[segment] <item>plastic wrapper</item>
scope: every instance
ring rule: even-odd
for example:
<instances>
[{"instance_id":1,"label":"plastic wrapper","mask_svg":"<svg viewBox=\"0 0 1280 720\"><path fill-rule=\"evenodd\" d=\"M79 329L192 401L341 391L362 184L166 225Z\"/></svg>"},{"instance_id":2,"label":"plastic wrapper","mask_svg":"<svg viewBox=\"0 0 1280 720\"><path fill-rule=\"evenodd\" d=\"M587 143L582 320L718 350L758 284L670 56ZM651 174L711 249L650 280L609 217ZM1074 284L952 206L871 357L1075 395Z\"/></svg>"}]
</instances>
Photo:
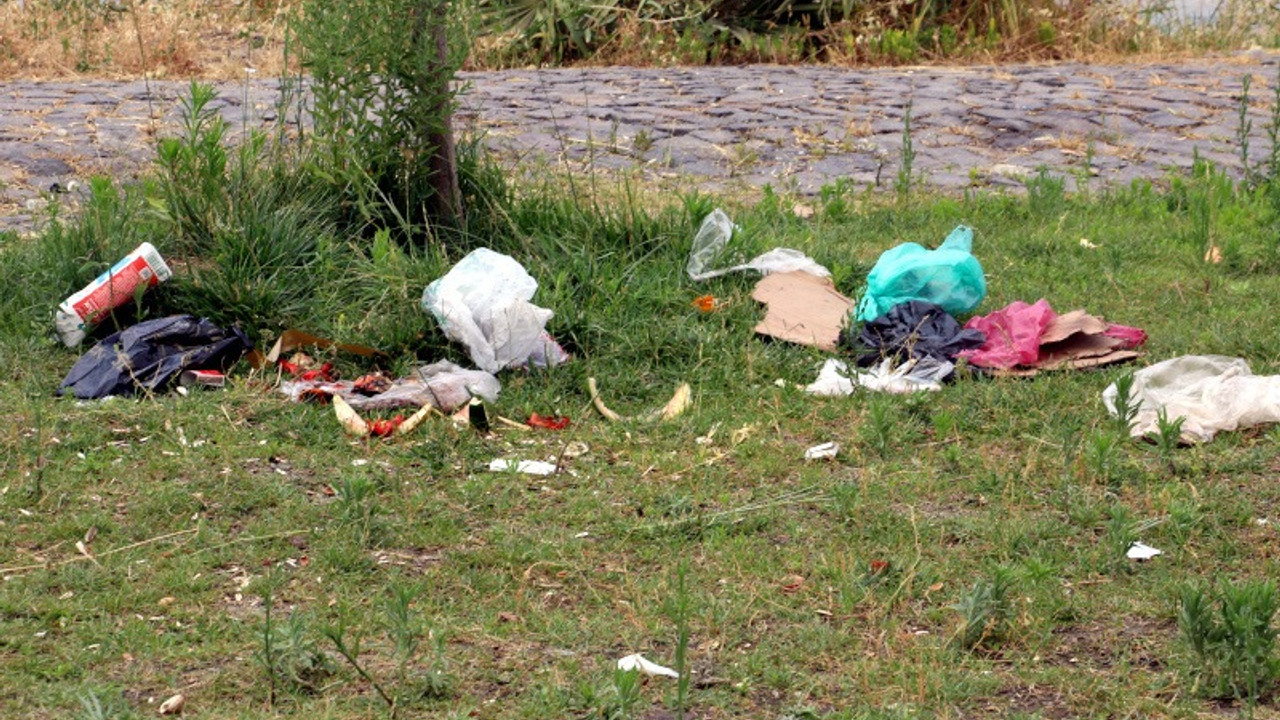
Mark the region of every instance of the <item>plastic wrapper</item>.
<instances>
[{"instance_id":1,"label":"plastic wrapper","mask_svg":"<svg viewBox=\"0 0 1280 720\"><path fill-rule=\"evenodd\" d=\"M465 369L446 360L417 368L413 375L393 380L384 391L374 394L361 393L354 381L282 381L280 388L283 393L296 400L318 397L340 396L353 409L362 411L431 406L446 414L466 405L475 397L495 403L501 391L501 382L489 372Z\"/></svg>"}]
</instances>

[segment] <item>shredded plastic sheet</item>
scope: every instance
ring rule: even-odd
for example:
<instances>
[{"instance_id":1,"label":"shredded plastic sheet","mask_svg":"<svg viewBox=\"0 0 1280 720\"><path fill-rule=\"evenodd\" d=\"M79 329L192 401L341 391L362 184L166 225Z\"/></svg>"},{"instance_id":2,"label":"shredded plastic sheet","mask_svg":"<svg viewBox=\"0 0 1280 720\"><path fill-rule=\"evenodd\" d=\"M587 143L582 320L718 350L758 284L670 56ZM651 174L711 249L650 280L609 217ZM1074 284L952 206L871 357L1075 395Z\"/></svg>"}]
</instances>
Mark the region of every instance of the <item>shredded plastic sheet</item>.
<instances>
[{"instance_id":1,"label":"shredded plastic sheet","mask_svg":"<svg viewBox=\"0 0 1280 720\"><path fill-rule=\"evenodd\" d=\"M884 252L877 261L867 278L867 291L858 304L857 317L859 321L870 321L883 315L896 305L912 300L921 300L939 305L953 316L969 313L980 304L986 294L986 285L982 267L972 252L973 231L965 226L957 226L937 249L929 250L916 243L904 243Z\"/></svg>"},{"instance_id":2,"label":"shredded plastic sheet","mask_svg":"<svg viewBox=\"0 0 1280 720\"><path fill-rule=\"evenodd\" d=\"M97 399L114 395L130 395L138 390L159 391L186 370L203 369L225 370L242 356L252 345L240 329L225 330L207 319L183 314L143 322L104 338L78 360L61 384L59 394L73 393L79 399Z\"/></svg>"},{"instance_id":3,"label":"shredded plastic sheet","mask_svg":"<svg viewBox=\"0 0 1280 720\"><path fill-rule=\"evenodd\" d=\"M1183 439L1193 442L1208 442L1219 432L1280 421L1280 376L1254 376L1245 359L1211 355L1176 357L1135 372L1130 401L1138 405L1138 412L1130 434L1139 438L1158 431L1157 414L1163 408L1168 419L1185 418L1182 428ZM1103 393L1103 401L1108 411L1115 417L1117 388L1113 382Z\"/></svg>"},{"instance_id":4,"label":"shredded plastic sheet","mask_svg":"<svg viewBox=\"0 0 1280 720\"><path fill-rule=\"evenodd\" d=\"M530 302L538 287L537 282L520 263L508 256L483 247L468 254L445 275L429 284L424 291L421 305L436 318L447 337L466 346L475 365L489 374L516 367L551 367L565 362L570 357L545 330L546 323L554 316L553 311L534 305Z\"/></svg>"},{"instance_id":5,"label":"shredded plastic sheet","mask_svg":"<svg viewBox=\"0 0 1280 720\"><path fill-rule=\"evenodd\" d=\"M755 270L763 274L803 271L820 277L826 277L831 274L827 269L800 251L788 248L776 248L760 255L747 262L724 267L715 267L726 262L726 257L729 253L728 246L734 234L741 229L718 207L706 216L695 237L692 249L686 265L686 271L692 280L699 281L743 270Z\"/></svg>"},{"instance_id":6,"label":"shredded plastic sheet","mask_svg":"<svg viewBox=\"0 0 1280 720\"><path fill-rule=\"evenodd\" d=\"M475 396L494 403L501 391L501 383L494 375L483 371L465 369L446 360L420 367L411 377L395 379L385 391L370 395L359 392L352 381L286 381L281 383L280 390L294 401L313 393L331 396L340 396L353 408L360 411L430 406L448 414L465 405Z\"/></svg>"},{"instance_id":7,"label":"shredded plastic sheet","mask_svg":"<svg viewBox=\"0 0 1280 720\"><path fill-rule=\"evenodd\" d=\"M855 387L860 386L872 391L900 394L922 391L941 391L943 380L954 372L954 364L925 356L919 359L912 359L895 367L893 358L887 358L879 364L864 371L855 371L850 375L848 365L837 359L827 359L814 382L805 388L807 393L824 396L840 396L853 394Z\"/></svg>"}]
</instances>

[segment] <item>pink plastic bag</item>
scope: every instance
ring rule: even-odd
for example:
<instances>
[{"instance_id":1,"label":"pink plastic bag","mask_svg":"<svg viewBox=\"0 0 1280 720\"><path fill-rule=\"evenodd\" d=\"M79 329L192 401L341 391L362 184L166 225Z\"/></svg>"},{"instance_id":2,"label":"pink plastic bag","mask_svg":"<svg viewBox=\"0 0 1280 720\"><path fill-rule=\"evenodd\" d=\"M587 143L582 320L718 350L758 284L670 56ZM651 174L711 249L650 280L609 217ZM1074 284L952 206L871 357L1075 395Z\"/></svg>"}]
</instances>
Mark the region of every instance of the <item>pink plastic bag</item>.
<instances>
[{"instance_id":1,"label":"pink plastic bag","mask_svg":"<svg viewBox=\"0 0 1280 720\"><path fill-rule=\"evenodd\" d=\"M963 351L959 355L973 365L986 368L1007 369L1020 365L1034 365L1039 359L1040 341L1047 327L1057 316L1044 298L1031 305L1017 300L1006 307L984 316L973 317L965 325L965 329L978 329L986 335L986 343L978 349Z\"/></svg>"}]
</instances>

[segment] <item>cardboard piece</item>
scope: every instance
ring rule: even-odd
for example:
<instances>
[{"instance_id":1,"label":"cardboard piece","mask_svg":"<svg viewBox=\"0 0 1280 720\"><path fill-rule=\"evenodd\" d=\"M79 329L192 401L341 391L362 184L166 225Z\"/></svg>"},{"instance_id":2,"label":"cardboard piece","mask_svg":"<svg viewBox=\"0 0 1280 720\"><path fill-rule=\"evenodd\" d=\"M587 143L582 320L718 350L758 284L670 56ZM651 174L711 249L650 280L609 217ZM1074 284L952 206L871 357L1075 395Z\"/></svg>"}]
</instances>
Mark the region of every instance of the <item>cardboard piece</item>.
<instances>
[{"instance_id":1,"label":"cardboard piece","mask_svg":"<svg viewBox=\"0 0 1280 720\"><path fill-rule=\"evenodd\" d=\"M340 350L365 357L385 357L385 353L372 348L360 345L339 343L295 329L285 331L280 335L271 349L265 354L255 350L246 357L255 369L275 364L283 355L297 349L310 347L321 348L335 347Z\"/></svg>"},{"instance_id":2,"label":"cardboard piece","mask_svg":"<svg viewBox=\"0 0 1280 720\"><path fill-rule=\"evenodd\" d=\"M754 329L756 333L793 343L812 346L828 351L836 350L839 333L847 325L854 302L840 293L829 278L819 277L806 272L773 273L760 280L753 291L752 297L767 306L765 317Z\"/></svg>"},{"instance_id":3,"label":"cardboard piece","mask_svg":"<svg viewBox=\"0 0 1280 720\"><path fill-rule=\"evenodd\" d=\"M1138 358L1143 354L1132 349L1133 344L1121 338L1104 334L1112 326L1101 318L1088 314L1082 310L1075 310L1056 317L1046 328L1041 340L1039 356L1033 367L1020 366L1012 369L994 371L993 375L1009 377L1031 377L1044 370L1081 369L1104 366Z\"/></svg>"}]
</instances>

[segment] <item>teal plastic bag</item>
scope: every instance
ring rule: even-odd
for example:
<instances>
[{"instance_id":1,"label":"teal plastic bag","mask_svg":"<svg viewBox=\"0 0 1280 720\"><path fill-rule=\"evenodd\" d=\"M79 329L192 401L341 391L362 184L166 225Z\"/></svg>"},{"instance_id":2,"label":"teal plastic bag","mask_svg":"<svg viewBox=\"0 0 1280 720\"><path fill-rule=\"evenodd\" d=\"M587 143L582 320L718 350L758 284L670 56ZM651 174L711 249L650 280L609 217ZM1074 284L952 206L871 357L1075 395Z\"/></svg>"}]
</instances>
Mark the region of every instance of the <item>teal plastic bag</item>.
<instances>
[{"instance_id":1,"label":"teal plastic bag","mask_svg":"<svg viewBox=\"0 0 1280 720\"><path fill-rule=\"evenodd\" d=\"M986 293L986 283L981 265L971 252L973 237L973 229L962 225L955 228L938 248L931 251L916 243L905 243L883 252L867 278L867 290L857 307L857 320L866 322L884 315L895 305L912 300L921 300L937 304L953 316L969 313L981 303Z\"/></svg>"}]
</instances>

